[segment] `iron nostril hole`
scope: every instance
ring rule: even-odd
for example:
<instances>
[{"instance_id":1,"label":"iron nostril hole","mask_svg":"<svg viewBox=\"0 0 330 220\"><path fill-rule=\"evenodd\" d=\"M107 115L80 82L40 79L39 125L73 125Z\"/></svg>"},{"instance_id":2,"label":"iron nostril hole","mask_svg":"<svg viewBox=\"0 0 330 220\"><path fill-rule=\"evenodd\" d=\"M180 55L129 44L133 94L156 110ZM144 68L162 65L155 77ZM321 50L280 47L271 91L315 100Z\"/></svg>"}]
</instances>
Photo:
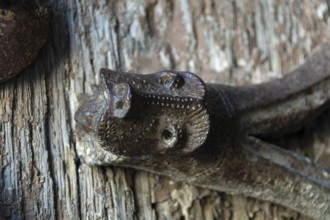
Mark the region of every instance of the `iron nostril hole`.
<instances>
[{"instance_id":1,"label":"iron nostril hole","mask_svg":"<svg viewBox=\"0 0 330 220\"><path fill-rule=\"evenodd\" d=\"M162 133L162 138L166 140L168 140L172 138L173 136L172 132L168 131L170 130L165 129Z\"/></svg>"},{"instance_id":2,"label":"iron nostril hole","mask_svg":"<svg viewBox=\"0 0 330 220\"><path fill-rule=\"evenodd\" d=\"M123 101L118 101L116 104L116 109L123 109L124 103Z\"/></svg>"},{"instance_id":3,"label":"iron nostril hole","mask_svg":"<svg viewBox=\"0 0 330 220\"><path fill-rule=\"evenodd\" d=\"M161 76L159 81L160 83L160 84L172 89L177 89L181 88L184 84L184 80L182 76L178 74L172 73L166 73Z\"/></svg>"},{"instance_id":4,"label":"iron nostril hole","mask_svg":"<svg viewBox=\"0 0 330 220\"><path fill-rule=\"evenodd\" d=\"M184 79L181 77L183 76L177 75L174 81L174 85L172 85L176 88L181 88L184 84Z\"/></svg>"}]
</instances>

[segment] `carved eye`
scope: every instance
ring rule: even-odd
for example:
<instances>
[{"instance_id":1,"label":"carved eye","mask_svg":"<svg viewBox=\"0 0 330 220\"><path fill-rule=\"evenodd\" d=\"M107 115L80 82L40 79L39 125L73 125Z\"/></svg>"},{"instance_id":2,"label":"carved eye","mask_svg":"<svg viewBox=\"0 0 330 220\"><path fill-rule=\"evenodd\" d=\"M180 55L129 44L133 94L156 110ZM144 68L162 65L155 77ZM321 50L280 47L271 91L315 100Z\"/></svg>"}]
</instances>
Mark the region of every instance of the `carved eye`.
<instances>
[{"instance_id":1,"label":"carved eye","mask_svg":"<svg viewBox=\"0 0 330 220\"><path fill-rule=\"evenodd\" d=\"M173 136L172 132L166 129L164 130L163 130L162 134L162 138L165 140L169 140L174 137Z\"/></svg>"},{"instance_id":2,"label":"carved eye","mask_svg":"<svg viewBox=\"0 0 330 220\"><path fill-rule=\"evenodd\" d=\"M178 74L174 73L171 73L167 72L162 74L159 81L161 85L163 85L169 88L181 88L183 85L184 84L184 80L182 76Z\"/></svg>"},{"instance_id":3,"label":"carved eye","mask_svg":"<svg viewBox=\"0 0 330 220\"><path fill-rule=\"evenodd\" d=\"M161 138L162 140L166 145L169 148L175 147L178 142L178 133L174 126L172 125L169 126L161 131Z\"/></svg>"}]
</instances>

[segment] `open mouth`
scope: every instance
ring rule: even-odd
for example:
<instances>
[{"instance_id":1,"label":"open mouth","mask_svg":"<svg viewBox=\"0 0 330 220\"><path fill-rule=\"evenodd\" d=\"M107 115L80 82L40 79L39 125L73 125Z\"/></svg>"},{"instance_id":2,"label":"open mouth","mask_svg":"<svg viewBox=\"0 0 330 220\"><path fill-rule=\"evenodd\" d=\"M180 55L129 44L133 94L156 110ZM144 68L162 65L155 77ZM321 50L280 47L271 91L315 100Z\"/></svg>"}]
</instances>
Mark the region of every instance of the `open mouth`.
<instances>
[{"instance_id":1,"label":"open mouth","mask_svg":"<svg viewBox=\"0 0 330 220\"><path fill-rule=\"evenodd\" d=\"M132 95L131 86L127 83L114 83L108 84L105 76L101 74L101 81L99 91L99 93L88 101L82 104L79 108L75 114L75 119L79 125L83 127L87 132L97 134L98 128L99 123L103 120L108 120L103 118L108 111L112 117L120 118L124 118L127 114L131 107Z\"/></svg>"},{"instance_id":2,"label":"open mouth","mask_svg":"<svg viewBox=\"0 0 330 220\"><path fill-rule=\"evenodd\" d=\"M81 105L75 114L75 119L79 125L83 127L89 134L94 134L96 133L98 129L97 129L99 122L104 114L104 110L108 107L105 107L108 105L107 102L102 96L98 96L97 98L89 100L89 101Z\"/></svg>"}]
</instances>

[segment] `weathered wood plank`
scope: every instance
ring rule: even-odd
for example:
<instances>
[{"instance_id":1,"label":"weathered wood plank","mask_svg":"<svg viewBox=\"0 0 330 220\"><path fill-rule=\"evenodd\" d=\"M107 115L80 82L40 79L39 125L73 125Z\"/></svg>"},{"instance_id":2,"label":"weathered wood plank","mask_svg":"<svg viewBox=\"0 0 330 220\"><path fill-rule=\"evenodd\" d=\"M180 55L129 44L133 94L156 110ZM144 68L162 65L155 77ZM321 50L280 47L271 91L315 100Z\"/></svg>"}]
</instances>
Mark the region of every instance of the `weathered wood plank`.
<instances>
[{"instance_id":1,"label":"weathered wood plank","mask_svg":"<svg viewBox=\"0 0 330 220\"><path fill-rule=\"evenodd\" d=\"M99 79L98 70L102 67L147 73L165 69L187 70L197 73L207 81L235 85L261 82L278 76L302 62L315 46L329 38L330 29L329 8L325 1L317 0L310 1L266 0L236 0L174 1L158 0L96 1L50 0L50 5L53 13L49 40L39 59L20 76L0 85L0 211L2 219L179 219L183 217L187 219L279 219L283 217L295 219L307 219L288 209L257 200L202 189L183 183L177 183L167 178L123 168L111 167L90 167L79 160L79 152L85 143L77 136L73 115L79 104L79 94L92 92ZM291 146L308 145L304 150L312 158L329 165L330 139L326 136L329 129L318 120L320 129L314 129L314 136L295 139L291 138L284 143Z\"/></svg>"}]
</instances>

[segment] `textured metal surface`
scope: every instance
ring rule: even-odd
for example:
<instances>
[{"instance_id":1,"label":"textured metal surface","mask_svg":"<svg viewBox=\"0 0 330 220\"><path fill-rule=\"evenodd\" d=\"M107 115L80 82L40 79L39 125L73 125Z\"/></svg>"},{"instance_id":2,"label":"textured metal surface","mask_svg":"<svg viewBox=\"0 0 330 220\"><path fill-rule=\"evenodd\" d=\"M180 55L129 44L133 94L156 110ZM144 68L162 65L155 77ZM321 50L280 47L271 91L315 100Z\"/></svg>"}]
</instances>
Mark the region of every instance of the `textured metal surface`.
<instances>
[{"instance_id":1,"label":"textured metal surface","mask_svg":"<svg viewBox=\"0 0 330 220\"><path fill-rule=\"evenodd\" d=\"M39 53L41 48L45 44L49 29L49 24L47 11L42 7L31 6L13 1L13 3L8 3L5 1L1 1L0 4L0 83L15 76L35 60Z\"/></svg>"},{"instance_id":2,"label":"textured metal surface","mask_svg":"<svg viewBox=\"0 0 330 220\"><path fill-rule=\"evenodd\" d=\"M100 149L94 149L94 154L99 154L98 165L119 165L148 171L208 188L235 194L241 194L283 205L317 219L326 219L330 217L330 172L318 165L311 163L306 159L249 135L283 131L284 133L311 118L330 101L329 87L330 83L330 44L324 44L302 65L283 78L258 85L245 87L232 87L214 84L204 84L202 80L192 73L167 71L145 75L124 73L101 69L102 80L98 94L78 109L75 118L79 124L99 141Z\"/></svg>"}]
</instances>

